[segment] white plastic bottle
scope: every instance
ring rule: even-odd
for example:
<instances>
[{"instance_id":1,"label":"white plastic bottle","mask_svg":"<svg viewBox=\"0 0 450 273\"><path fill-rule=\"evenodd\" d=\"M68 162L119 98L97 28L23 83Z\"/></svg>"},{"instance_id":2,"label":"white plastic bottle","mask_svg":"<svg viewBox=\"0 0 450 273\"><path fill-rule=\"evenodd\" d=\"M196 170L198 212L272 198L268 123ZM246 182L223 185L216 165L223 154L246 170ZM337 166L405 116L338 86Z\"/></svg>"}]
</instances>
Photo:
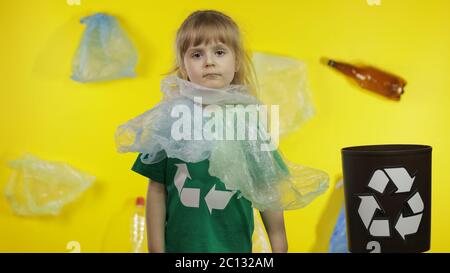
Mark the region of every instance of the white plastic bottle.
<instances>
[{"instance_id":1,"label":"white plastic bottle","mask_svg":"<svg viewBox=\"0 0 450 273\"><path fill-rule=\"evenodd\" d=\"M130 236L130 240L133 253L144 253L148 252L147 249L145 237L146 237L145 224L145 199L142 197L137 197L135 202L135 206L134 211L132 215L131 221Z\"/></svg>"}]
</instances>

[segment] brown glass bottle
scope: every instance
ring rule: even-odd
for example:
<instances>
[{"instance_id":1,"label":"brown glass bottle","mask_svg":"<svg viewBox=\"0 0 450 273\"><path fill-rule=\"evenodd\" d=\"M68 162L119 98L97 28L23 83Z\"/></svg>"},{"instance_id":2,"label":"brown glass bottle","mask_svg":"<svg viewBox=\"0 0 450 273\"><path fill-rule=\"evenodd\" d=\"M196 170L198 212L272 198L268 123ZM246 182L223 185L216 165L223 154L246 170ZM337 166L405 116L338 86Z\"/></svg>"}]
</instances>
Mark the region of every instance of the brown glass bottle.
<instances>
[{"instance_id":1,"label":"brown glass bottle","mask_svg":"<svg viewBox=\"0 0 450 273\"><path fill-rule=\"evenodd\" d=\"M404 93L404 86L406 85L406 81L399 77L370 66L365 66L359 67L349 64L332 60L328 60L327 64L332 67L353 79L363 88L372 91L389 98L395 100L400 100L400 96Z\"/></svg>"}]
</instances>

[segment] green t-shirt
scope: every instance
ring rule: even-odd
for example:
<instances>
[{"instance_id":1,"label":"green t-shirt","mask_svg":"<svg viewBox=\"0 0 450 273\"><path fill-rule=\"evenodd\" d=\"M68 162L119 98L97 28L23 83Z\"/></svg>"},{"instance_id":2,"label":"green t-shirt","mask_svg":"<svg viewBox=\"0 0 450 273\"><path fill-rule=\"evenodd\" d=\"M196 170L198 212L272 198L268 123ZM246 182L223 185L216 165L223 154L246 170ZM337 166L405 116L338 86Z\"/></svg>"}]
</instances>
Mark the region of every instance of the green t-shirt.
<instances>
[{"instance_id":1,"label":"green t-shirt","mask_svg":"<svg viewBox=\"0 0 450 273\"><path fill-rule=\"evenodd\" d=\"M238 198L239 191L227 189L221 180L208 174L209 160L193 163L187 163L181 160L173 158L166 158L158 163L150 164L141 163L140 154L131 169L155 182L164 183L167 195L166 204L165 252L231 252L248 253L252 252L253 212L252 203L243 197Z\"/></svg>"}]
</instances>

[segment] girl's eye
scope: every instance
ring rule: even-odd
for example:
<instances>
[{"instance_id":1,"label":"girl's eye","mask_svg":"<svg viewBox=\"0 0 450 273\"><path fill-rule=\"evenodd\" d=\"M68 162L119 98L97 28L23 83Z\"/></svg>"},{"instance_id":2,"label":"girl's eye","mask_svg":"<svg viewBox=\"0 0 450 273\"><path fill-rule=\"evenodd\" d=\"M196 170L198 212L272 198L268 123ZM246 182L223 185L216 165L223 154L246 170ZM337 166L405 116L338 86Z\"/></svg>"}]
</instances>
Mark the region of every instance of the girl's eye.
<instances>
[{"instance_id":1,"label":"girl's eye","mask_svg":"<svg viewBox=\"0 0 450 273\"><path fill-rule=\"evenodd\" d=\"M216 53L218 56L222 56L225 55L225 51L223 50L217 50Z\"/></svg>"},{"instance_id":2,"label":"girl's eye","mask_svg":"<svg viewBox=\"0 0 450 273\"><path fill-rule=\"evenodd\" d=\"M194 53L190 56L193 58L200 58L201 56L202 55L198 52Z\"/></svg>"}]
</instances>

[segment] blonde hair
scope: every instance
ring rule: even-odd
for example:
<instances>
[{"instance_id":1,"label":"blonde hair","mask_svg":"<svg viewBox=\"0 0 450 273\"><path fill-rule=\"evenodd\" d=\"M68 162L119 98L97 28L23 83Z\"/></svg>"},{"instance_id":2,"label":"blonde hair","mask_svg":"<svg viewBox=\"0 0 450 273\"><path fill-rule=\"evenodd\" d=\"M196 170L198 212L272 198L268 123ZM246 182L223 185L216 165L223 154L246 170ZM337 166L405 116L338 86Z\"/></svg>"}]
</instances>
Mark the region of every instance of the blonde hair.
<instances>
[{"instance_id":1,"label":"blonde hair","mask_svg":"<svg viewBox=\"0 0 450 273\"><path fill-rule=\"evenodd\" d=\"M186 18L178 30L176 35L175 46L176 59L175 66L170 73L175 73L181 78L187 80L188 76L184 68L184 64L183 60L186 52L190 46L197 46L203 43L208 43L212 41L219 41L227 45L232 49L236 59L237 69L231 84L239 84L246 85L250 93L256 96L255 83L255 76L251 60L243 45L239 28L237 24L228 16L218 11L210 10L200 10L192 13Z\"/></svg>"}]
</instances>

